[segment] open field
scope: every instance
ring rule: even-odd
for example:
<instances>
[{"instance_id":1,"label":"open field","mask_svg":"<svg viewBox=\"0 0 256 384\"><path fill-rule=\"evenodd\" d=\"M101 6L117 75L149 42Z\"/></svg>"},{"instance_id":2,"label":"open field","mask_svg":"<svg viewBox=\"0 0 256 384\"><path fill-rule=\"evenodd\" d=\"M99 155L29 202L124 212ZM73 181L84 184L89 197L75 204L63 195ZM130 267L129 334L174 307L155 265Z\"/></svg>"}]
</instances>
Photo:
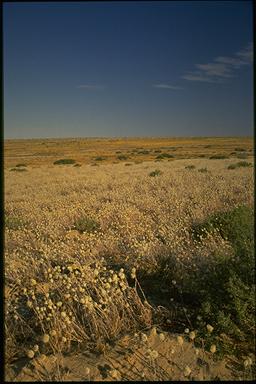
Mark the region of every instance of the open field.
<instances>
[{"instance_id":1,"label":"open field","mask_svg":"<svg viewBox=\"0 0 256 384\"><path fill-rule=\"evenodd\" d=\"M44 380L108 381L123 380L208 380L223 379L245 380L255 378L254 366L255 320L252 224L254 197L254 168L252 138L144 138L136 139L5 140L5 282L6 378L13 381ZM53 164L56 160L74 159L72 164Z\"/></svg>"},{"instance_id":2,"label":"open field","mask_svg":"<svg viewBox=\"0 0 256 384\"><path fill-rule=\"evenodd\" d=\"M17 162L24 162L30 166L47 165L52 165L53 162L61 158L74 158L78 163L87 164L94 163L97 157L102 157L102 160L97 160L103 163L125 161L125 159L119 160L119 155L127 157L127 161L131 162L157 160L158 156L166 153L173 156L174 159L189 158L196 158L203 156L224 155L234 157L239 153L239 148L246 151L251 155L253 148L252 138L247 137L225 138L216 138L208 137L204 138L193 137L189 138L116 138L50 139L10 140L5 140L4 148L5 150L5 167L15 166Z\"/></svg>"}]
</instances>

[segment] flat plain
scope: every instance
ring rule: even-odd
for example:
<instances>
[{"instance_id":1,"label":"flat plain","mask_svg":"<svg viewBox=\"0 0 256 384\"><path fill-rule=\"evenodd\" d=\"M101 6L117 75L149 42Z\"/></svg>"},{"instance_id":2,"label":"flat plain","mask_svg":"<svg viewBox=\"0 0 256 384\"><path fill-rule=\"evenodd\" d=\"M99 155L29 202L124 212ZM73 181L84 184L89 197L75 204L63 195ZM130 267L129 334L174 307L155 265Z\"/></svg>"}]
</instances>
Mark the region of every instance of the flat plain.
<instances>
[{"instance_id":1,"label":"flat plain","mask_svg":"<svg viewBox=\"0 0 256 384\"><path fill-rule=\"evenodd\" d=\"M255 282L249 279L252 268L250 217L254 202L254 153L252 137L190 138L93 138L4 140L5 241L5 361L6 379L14 381L48 381L182 380L251 379L255 376L253 349L254 320L250 320L255 310L249 291L253 293ZM239 294L234 287L240 287Z\"/></svg>"}]
</instances>

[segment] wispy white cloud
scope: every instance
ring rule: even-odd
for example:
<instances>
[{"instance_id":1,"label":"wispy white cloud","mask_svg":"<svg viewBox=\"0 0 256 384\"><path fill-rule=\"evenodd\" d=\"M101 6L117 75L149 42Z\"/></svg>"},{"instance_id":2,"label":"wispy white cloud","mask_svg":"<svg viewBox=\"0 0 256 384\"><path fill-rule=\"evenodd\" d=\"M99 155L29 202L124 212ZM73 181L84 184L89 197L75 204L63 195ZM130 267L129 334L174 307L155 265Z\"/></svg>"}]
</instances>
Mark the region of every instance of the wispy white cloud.
<instances>
[{"instance_id":1,"label":"wispy white cloud","mask_svg":"<svg viewBox=\"0 0 256 384\"><path fill-rule=\"evenodd\" d=\"M180 90L184 89L183 87L171 85L163 83L159 83L161 84L153 84L152 86L155 88L167 89L174 90Z\"/></svg>"},{"instance_id":2,"label":"wispy white cloud","mask_svg":"<svg viewBox=\"0 0 256 384\"><path fill-rule=\"evenodd\" d=\"M240 51L235 53L235 56L228 57L224 56L219 56L215 58L213 62L205 64L195 64L196 70L185 73L182 77L183 79L191 81L197 81L213 83L223 83L226 79L234 77L234 71L245 65L250 65L253 60L253 46L251 42L247 46Z\"/></svg>"},{"instance_id":3,"label":"wispy white cloud","mask_svg":"<svg viewBox=\"0 0 256 384\"><path fill-rule=\"evenodd\" d=\"M95 90L101 90L105 88L104 86L100 85L96 85L84 84L80 84L82 85L78 85L76 88L82 89Z\"/></svg>"}]
</instances>

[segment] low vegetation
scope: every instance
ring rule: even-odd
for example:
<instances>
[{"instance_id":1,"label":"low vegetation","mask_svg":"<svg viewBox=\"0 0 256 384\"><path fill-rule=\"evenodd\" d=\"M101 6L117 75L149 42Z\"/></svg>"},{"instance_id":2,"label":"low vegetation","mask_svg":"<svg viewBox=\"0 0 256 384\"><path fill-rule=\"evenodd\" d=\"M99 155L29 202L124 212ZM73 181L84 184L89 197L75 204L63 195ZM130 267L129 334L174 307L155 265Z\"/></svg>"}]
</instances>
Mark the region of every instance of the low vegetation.
<instances>
[{"instance_id":1,"label":"low vegetation","mask_svg":"<svg viewBox=\"0 0 256 384\"><path fill-rule=\"evenodd\" d=\"M54 161L53 165L54 164L55 165L60 165L75 164L76 162L76 161L72 159L61 159Z\"/></svg>"}]
</instances>

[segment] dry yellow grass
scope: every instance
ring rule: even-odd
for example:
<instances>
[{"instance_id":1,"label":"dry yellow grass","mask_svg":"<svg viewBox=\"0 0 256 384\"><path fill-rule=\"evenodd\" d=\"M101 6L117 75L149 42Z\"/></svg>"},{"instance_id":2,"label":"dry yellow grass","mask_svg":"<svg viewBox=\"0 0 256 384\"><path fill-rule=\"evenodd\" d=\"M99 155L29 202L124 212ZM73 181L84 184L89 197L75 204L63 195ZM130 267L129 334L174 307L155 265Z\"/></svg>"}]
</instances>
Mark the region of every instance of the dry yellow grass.
<instances>
[{"instance_id":1,"label":"dry yellow grass","mask_svg":"<svg viewBox=\"0 0 256 384\"><path fill-rule=\"evenodd\" d=\"M74 348L83 349L89 346L105 354L106 340L112 341L127 331L134 332L151 326L153 309L142 294L133 268L148 274L157 268L160 258L173 253L180 262L188 266L206 261L209 254L220 247L228 254L230 250L230 244L218 235L209 236L198 246L191 241L190 228L193 223L202 221L214 212L227 210L241 204L253 206L253 167L227 170L236 156L219 160L209 159L213 153L224 154L235 152L235 148L245 148L249 154L247 161L252 163L252 139L140 139L93 140L5 141L5 252L6 348L7 362L12 364L15 359L34 355L33 346L38 345L42 354L69 352ZM136 147L167 150L168 146L182 146L176 151L170 153L176 154L173 161L150 161L150 155L131 155L132 166L124 166L125 160L113 165L119 150L123 153ZM72 158L81 163L83 167L75 167L71 165L55 166L53 162L61 158ZM106 164L102 160L99 167L91 167L91 159L96 156L107 156ZM27 172L10 172L9 168L21 163L27 164ZM49 342L41 344L43 335L49 335ZM135 159L149 160L141 164L134 164ZM182 369L189 375L186 365L190 362L185 360ZM148 175L157 169L161 172L154 177ZM167 368L162 377L170 375ZM206 158L195 158L201 154L205 154ZM185 169L189 165L194 165L195 169ZM197 172L205 167L207 172ZM152 381L156 376L148 374ZM159 154L154 152L153 160Z\"/></svg>"}]
</instances>

